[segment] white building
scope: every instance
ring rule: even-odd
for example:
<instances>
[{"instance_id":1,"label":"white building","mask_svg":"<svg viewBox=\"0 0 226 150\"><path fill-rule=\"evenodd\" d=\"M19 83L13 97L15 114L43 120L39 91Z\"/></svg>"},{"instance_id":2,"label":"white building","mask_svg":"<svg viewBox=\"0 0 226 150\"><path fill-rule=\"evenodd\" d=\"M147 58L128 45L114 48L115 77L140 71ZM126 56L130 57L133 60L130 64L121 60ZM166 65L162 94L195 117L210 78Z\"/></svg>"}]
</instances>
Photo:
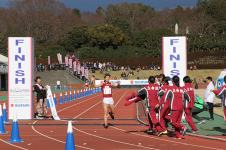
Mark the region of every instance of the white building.
<instances>
[{"instance_id":1,"label":"white building","mask_svg":"<svg viewBox=\"0 0 226 150\"><path fill-rule=\"evenodd\" d=\"M8 57L6 57L0 54L0 91L4 91L8 90Z\"/></svg>"}]
</instances>

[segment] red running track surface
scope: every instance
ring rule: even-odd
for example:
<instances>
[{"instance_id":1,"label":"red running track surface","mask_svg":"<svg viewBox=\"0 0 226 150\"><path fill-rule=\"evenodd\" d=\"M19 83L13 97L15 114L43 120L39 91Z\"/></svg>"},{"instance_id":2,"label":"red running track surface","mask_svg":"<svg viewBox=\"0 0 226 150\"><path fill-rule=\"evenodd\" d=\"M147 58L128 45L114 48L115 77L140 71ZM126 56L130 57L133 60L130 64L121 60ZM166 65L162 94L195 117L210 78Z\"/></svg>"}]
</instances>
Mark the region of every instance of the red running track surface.
<instances>
[{"instance_id":1,"label":"red running track surface","mask_svg":"<svg viewBox=\"0 0 226 150\"><path fill-rule=\"evenodd\" d=\"M109 123L115 124L115 126L110 126L107 130L102 127L103 122L102 95L100 94L95 95L61 105L57 106L58 114L62 119L67 118L73 119L73 125L76 147L76 149L99 150L117 150L144 150L148 149L157 150L221 150L226 149L226 142L224 142L213 140L209 140L196 137L188 136L184 139L180 140L170 137L165 136L159 137L148 135L143 132L147 127L139 125L139 124L135 119L136 109L134 105L127 107L124 106L124 96L132 91L128 89L122 89L113 91L113 96L115 103L115 117L123 120L109 120ZM6 130L10 132L5 135L0 135L0 150L15 150L19 149L24 150L64 150L67 128L67 120L56 121L50 120L33 120L31 121L19 121L20 134L24 141L24 142L17 144L11 144L8 142L10 137L11 126L7 125Z\"/></svg>"}]
</instances>

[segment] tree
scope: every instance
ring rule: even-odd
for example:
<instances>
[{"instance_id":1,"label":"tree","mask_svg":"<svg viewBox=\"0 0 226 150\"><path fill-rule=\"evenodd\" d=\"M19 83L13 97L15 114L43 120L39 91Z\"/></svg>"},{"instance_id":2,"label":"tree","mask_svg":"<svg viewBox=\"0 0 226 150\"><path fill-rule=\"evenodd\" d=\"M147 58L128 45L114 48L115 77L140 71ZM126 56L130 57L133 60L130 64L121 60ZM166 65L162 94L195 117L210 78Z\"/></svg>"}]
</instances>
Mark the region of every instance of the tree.
<instances>
[{"instance_id":1,"label":"tree","mask_svg":"<svg viewBox=\"0 0 226 150\"><path fill-rule=\"evenodd\" d=\"M160 54L162 38L164 36L168 36L173 35L173 32L169 30L165 29L155 29L153 30L147 30L140 32L135 33L133 37L133 40L134 46L142 48L147 49L147 55L159 56Z\"/></svg>"},{"instance_id":2,"label":"tree","mask_svg":"<svg viewBox=\"0 0 226 150\"><path fill-rule=\"evenodd\" d=\"M110 5L108 6L106 10L106 22L111 24L117 20L123 20L129 24L131 32L133 32L145 29L147 26L147 22L153 17L155 13L153 8L149 6L141 4L142 3L120 3L122 4Z\"/></svg>"},{"instance_id":3,"label":"tree","mask_svg":"<svg viewBox=\"0 0 226 150\"><path fill-rule=\"evenodd\" d=\"M65 49L69 51L73 51L77 49L82 47L83 46L87 45L88 41L88 27L86 26L77 26L79 27L74 27L73 30L68 33L62 40L61 42L60 40L60 45L64 47Z\"/></svg>"},{"instance_id":4,"label":"tree","mask_svg":"<svg viewBox=\"0 0 226 150\"><path fill-rule=\"evenodd\" d=\"M125 36L121 30L119 28L112 25L106 24L102 25L98 25L90 28L89 31L89 41L91 45L95 47L96 46L102 49L104 49L111 46L115 48L122 45L125 41Z\"/></svg>"},{"instance_id":5,"label":"tree","mask_svg":"<svg viewBox=\"0 0 226 150\"><path fill-rule=\"evenodd\" d=\"M80 10L76 8L74 8L73 11L75 15L80 17L81 15Z\"/></svg>"},{"instance_id":6,"label":"tree","mask_svg":"<svg viewBox=\"0 0 226 150\"><path fill-rule=\"evenodd\" d=\"M96 10L96 14L100 16L105 16L105 11L102 7L98 7Z\"/></svg>"}]
</instances>

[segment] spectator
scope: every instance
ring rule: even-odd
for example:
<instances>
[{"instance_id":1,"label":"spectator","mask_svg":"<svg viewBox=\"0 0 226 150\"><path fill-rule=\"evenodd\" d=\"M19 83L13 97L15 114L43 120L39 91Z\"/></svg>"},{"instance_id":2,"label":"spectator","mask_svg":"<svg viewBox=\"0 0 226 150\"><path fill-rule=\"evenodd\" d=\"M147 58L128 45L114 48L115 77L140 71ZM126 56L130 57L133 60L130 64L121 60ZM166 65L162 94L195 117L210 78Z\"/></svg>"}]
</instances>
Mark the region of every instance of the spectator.
<instances>
[{"instance_id":1,"label":"spectator","mask_svg":"<svg viewBox=\"0 0 226 150\"><path fill-rule=\"evenodd\" d=\"M198 89L198 84L196 80L196 79L195 77L193 83L194 81L194 88L197 89Z\"/></svg>"},{"instance_id":2,"label":"spectator","mask_svg":"<svg viewBox=\"0 0 226 150\"><path fill-rule=\"evenodd\" d=\"M41 83L41 77L39 76L38 75L35 79L35 83L36 83L33 87L35 93L36 91L37 97L36 113L34 115L35 118L41 118L45 117L45 116L47 112L46 105L46 90L42 84Z\"/></svg>"},{"instance_id":3,"label":"spectator","mask_svg":"<svg viewBox=\"0 0 226 150\"><path fill-rule=\"evenodd\" d=\"M215 97L214 93L211 92L214 90L214 85L212 79L212 77L208 76L206 79L206 80L208 84L206 90L205 89L204 99L208 106L208 107L210 118L208 119L213 120L214 120L213 111L214 111L213 102Z\"/></svg>"}]
</instances>

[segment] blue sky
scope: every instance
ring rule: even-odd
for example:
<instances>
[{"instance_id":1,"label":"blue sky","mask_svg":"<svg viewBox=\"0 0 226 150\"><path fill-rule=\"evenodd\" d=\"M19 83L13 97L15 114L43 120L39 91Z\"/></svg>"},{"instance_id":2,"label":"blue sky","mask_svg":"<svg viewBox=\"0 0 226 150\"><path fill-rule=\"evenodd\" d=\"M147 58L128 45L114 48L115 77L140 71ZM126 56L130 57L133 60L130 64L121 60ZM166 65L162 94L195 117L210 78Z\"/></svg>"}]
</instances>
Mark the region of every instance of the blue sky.
<instances>
[{"instance_id":1,"label":"blue sky","mask_svg":"<svg viewBox=\"0 0 226 150\"><path fill-rule=\"evenodd\" d=\"M76 8L80 9L82 11L95 11L98 6L106 7L106 6L110 4L114 4L123 2L134 3L142 3L144 4L153 6L155 9L172 8L177 7L175 6L180 5L186 7L191 7L196 5L197 1L198 0L59 0L64 3L67 7ZM6 5L9 0L0 0L0 6L2 7L6 6Z\"/></svg>"}]
</instances>

